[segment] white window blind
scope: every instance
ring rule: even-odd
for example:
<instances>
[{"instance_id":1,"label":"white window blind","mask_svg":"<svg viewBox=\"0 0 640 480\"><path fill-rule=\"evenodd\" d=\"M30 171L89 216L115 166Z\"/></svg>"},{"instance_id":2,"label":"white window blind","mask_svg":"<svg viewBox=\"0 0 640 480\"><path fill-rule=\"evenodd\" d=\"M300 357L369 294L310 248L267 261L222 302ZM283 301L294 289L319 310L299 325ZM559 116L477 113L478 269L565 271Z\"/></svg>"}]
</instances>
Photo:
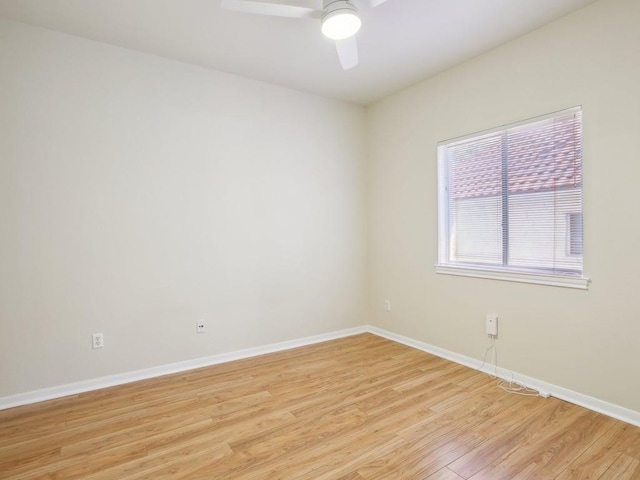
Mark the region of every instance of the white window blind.
<instances>
[{"instance_id":1,"label":"white window blind","mask_svg":"<svg viewBox=\"0 0 640 480\"><path fill-rule=\"evenodd\" d=\"M582 165L582 120L580 107L478 134L440 143L438 148L439 192L439 267L539 275L582 277L583 254Z\"/></svg>"}]
</instances>

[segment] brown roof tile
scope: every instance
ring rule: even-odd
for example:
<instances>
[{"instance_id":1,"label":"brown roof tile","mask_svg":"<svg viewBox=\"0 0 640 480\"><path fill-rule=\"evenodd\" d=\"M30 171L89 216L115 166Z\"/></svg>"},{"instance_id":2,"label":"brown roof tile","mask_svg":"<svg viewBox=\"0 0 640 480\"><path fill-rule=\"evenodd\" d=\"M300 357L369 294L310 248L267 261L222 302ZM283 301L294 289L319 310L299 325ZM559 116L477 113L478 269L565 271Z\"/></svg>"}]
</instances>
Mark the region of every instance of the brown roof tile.
<instances>
[{"instance_id":1,"label":"brown roof tile","mask_svg":"<svg viewBox=\"0 0 640 480\"><path fill-rule=\"evenodd\" d=\"M580 123L575 121L572 115L529 127L513 129L506 133L508 153L508 170L509 194L530 193L557 190L580 187L582 182L581 155L581 138ZM461 143L450 147L450 184L454 198L469 198L501 195L502 151L504 134L498 133L480 140Z\"/></svg>"}]
</instances>

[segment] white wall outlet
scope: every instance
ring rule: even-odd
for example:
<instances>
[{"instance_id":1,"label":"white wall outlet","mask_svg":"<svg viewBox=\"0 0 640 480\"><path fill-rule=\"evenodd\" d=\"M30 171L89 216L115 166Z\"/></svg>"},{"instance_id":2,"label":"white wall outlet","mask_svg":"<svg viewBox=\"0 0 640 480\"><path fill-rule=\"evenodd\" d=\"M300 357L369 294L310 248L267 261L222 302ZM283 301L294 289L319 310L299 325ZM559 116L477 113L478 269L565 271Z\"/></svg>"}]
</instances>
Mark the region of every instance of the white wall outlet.
<instances>
[{"instance_id":1,"label":"white wall outlet","mask_svg":"<svg viewBox=\"0 0 640 480\"><path fill-rule=\"evenodd\" d=\"M391 305L390 300L384 300L384 310L386 311L390 311L391 309Z\"/></svg>"},{"instance_id":2,"label":"white wall outlet","mask_svg":"<svg viewBox=\"0 0 640 480\"><path fill-rule=\"evenodd\" d=\"M93 349L102 348L104 347L104 340L103 333L96 333L92 334L92 347Z\"/></svg>"},{"instance_id":3,"label":"white wall outlet","mask_svg":"<svg viewBox=\"0 0 640 480\"><path fill-rule=\"evenodd\" d=\"M487 314L486 317L486 333L491 336L497 336L498 332L498 316L495 314Z\"/></svg>"},{"instance_id":4,"label":"white wall outlet","mask_svg":"<svg viewBox=\"0 0 640 480\"><path fill-rule=\"evenodd\" d=\"M206 325L204 320L200 319L201 320L197 320L196 325L196 329L197 333L205 333L206 331Z\"/></svg>"}]
</instances>

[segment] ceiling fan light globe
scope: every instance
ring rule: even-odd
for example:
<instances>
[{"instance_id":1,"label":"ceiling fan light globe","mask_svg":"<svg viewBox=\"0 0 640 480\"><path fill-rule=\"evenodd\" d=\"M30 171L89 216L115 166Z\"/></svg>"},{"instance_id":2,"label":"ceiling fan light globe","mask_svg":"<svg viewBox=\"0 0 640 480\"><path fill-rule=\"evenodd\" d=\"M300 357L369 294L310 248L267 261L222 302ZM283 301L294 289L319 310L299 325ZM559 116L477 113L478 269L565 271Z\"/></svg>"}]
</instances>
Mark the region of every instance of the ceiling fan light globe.
<instances>
[{"instance_id":1,"label":"ceiling fan light globe","mask_svg":"<svg viewBox=\"0 0 640 480\"><path fill-rule=\"evenodd\" d=\"M351 37L357 33L361 26L361 21L357 14L357 12L351 9L339 9L331 12L325 15L322 19L321 31L327 37L334 40L341 40Z\"/></svg>"}]
</instances>

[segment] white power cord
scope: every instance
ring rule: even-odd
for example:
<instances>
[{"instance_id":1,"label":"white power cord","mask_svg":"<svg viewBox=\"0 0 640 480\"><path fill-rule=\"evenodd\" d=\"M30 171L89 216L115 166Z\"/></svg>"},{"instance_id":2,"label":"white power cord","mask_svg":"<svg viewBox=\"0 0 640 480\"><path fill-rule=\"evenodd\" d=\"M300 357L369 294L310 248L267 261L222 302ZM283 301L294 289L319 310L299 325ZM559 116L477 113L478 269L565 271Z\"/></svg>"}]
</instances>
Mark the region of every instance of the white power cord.
<instances>
[{"instance_id":1,"label":"white power cord","mask_svg":"<svg viewBox=\"0 0 640 480\"><path fill-rule=\"evenodd\" d=\"M531 396L535 397L542 396L538 391L532 388L528 387L524 384L513 379L513 373L511 372L511 378L509 381L503 380L498 381L498 387L510 394L515 394L523 396Z\"/></svg>"},{"instance_id":2,"label":"white power cord","mask_svg":"<svg viewBox=\"0 0 640 480\"><path fill-rule=\"evenodd\" d=\"M490 355L491 360L489 364L493 366L493 374L489 373L492 378L498 378L497 371L498 358L497 355L497 348L495 342L495 336L491 335L490 336L491 341L489 346L485 349L483 357L483 361L480 367L481 371L487 363L487 357Z\"/></svg>"},{"instance_id":3,"label":"white power cord","mask_svg":"<svg viewBox=\"0 0 640 480\"><path fill-rule=\"evenodd\" d=\"M509 381L503 379L499 379L497 386L508 393L524 396L534 396L549 397L548 393L544 392L544 393L527 386L524 383L514 380L513 376L513 372L509 372L511 377ZM479 370L482 370L487 365L489 356L489 363L493 368L493 373L489 372L490 377L494 379L498 378L497 370L498 366L498 356L496 342L496 337L493 335L489 335L490 339L490 343L485 349L482 363Z\"/></svg>"}]
</instances>

